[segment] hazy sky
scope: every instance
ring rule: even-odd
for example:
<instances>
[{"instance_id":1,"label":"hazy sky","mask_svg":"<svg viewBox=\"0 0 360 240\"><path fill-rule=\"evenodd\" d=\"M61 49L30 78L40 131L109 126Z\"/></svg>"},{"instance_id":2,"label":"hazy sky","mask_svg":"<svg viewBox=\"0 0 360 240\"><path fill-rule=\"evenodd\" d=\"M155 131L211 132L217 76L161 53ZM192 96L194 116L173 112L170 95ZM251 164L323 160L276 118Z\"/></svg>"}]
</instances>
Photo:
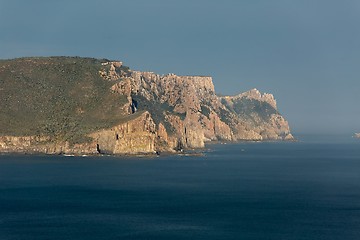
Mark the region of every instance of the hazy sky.
<instances>
[{"instance_id":1,"label":"hazy sky","mask_svg":"<svg viewBox=\"0 0 360 240\"><path fill-rule=\"evenodd\" d=\"M170 72L180 75L212 75L217 92L224 94L236 94L255 87L264 92L273 93L277 99L279 109L289 121L294 133L351 133L360 130L360 109L359 105L360 77L360 0L354 0L182 0L120 0L116 1L66 0L0 0L0 58L11 58L25 56L46 56L63 55L96 57L122 60L124 64L138 70L150 70L161 74Z\"/></svg>"}]
</instances>

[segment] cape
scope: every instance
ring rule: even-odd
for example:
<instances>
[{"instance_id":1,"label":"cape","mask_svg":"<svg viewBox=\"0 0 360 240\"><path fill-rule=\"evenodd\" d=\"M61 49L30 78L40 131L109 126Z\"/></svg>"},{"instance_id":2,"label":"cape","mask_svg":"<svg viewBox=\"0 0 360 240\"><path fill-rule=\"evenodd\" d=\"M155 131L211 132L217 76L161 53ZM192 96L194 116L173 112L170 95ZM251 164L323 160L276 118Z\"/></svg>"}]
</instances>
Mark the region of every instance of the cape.
<instances>
[{"instance_id":1,"label":"cape","mask_svg":"<svg viewBox=\"0 0 360 240\"><path fill-rule=\"evenodd\" d=\"M71 57L31 57L6 60L0 60L0 152L44 153L51 154L128 154L174 152L195 148L203 148L206 142L215 141L253 141L276 140L293 140L288 123L278 110L273 94L261 93L256 89L234 96L217 96L211 76L178 76L174 74L161 75L151 72L144 72L132 70L121 62L102 59Z\"/></svg>"}]
</instances>

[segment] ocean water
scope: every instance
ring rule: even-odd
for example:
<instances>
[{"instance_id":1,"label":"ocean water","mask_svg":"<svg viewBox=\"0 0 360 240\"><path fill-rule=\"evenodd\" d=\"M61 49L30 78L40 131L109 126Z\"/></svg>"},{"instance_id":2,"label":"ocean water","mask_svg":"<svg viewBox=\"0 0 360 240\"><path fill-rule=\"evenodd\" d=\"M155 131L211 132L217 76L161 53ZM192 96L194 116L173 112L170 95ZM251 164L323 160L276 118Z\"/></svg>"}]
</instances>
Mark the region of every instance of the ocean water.
<instances>
[{"instance_id":1,"label":"ocean water","mask_svg":"<svg viewBox=\"0 0 360 240\"><path fill-rule=\"evenodd\" d=\"M0 240L97 239L245 239L303 240L360 239L360 140L334 138L328 142L322 139L304 141L292 143L254 143L220 144L209 145L203 156L164 156L148 158L38 156L16 155L0 155Z\"/></svg>"}]
</instances>

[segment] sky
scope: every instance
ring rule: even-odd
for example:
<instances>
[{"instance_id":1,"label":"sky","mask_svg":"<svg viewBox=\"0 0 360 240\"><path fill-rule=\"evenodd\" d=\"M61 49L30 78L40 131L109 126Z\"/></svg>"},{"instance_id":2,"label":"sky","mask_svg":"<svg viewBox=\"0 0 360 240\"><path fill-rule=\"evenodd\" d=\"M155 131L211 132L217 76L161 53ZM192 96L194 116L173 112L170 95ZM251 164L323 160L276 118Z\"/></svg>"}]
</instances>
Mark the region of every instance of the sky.
<instances>
[{"instance_id":1,"label":"sky","mask_svg":"<svg viewBox=\"0 0 360 240\"><path fill-rule=\"evenodd\" d=\"M289 122L292 130L295 134L351 134L360 130L360 109L359 105L360 73L360 1L355 0L204 0L24 0L0 0L0 59L30 56L75 56L105 58L121 61L130 68L143 71L152 71L160 74L173 73L180 75L212 75L216 91L221 94L232 95L255 88L263 92L273 93L278 103L279 110Z\"/></svg>"}]
</instances>

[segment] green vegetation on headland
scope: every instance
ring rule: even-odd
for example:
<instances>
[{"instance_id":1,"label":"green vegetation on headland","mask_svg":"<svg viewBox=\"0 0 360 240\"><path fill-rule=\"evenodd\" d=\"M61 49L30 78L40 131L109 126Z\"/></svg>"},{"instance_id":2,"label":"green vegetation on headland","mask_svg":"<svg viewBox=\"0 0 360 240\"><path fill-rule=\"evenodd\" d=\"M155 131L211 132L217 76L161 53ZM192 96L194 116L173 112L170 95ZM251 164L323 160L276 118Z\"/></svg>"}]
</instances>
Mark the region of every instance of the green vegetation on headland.
<instances>
[{"instance_id":1,"label":"green vegetation on headland","mask_svg":"<svg viewBox=\"0 0 360 240\"><path fill-rule=\"evenodd\" d=\"M125 117L121 108L127 101L126 97L122 95L111 93L110 88L115 82L104 81L100 76L101 63L109 61L90 58L68 57L40 57L38 58L23 58L8 60L0 60L0 134L5 135L21 136L26 135L46 135L57 141L67 141L74 143L86 141L86 134L102 128L108 128L121 121ZM123 66L124 71L129 69Z\"/></svg>"}]
</instances>

